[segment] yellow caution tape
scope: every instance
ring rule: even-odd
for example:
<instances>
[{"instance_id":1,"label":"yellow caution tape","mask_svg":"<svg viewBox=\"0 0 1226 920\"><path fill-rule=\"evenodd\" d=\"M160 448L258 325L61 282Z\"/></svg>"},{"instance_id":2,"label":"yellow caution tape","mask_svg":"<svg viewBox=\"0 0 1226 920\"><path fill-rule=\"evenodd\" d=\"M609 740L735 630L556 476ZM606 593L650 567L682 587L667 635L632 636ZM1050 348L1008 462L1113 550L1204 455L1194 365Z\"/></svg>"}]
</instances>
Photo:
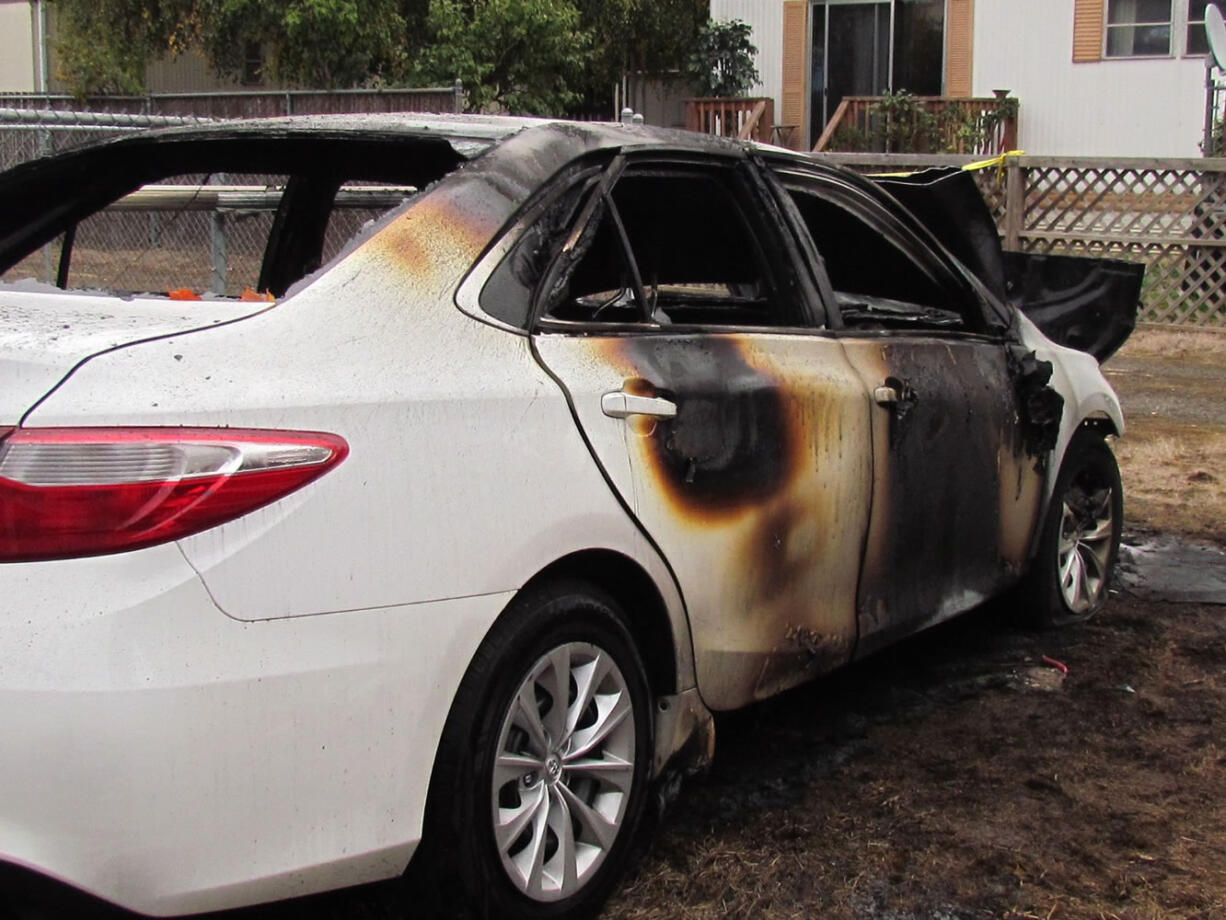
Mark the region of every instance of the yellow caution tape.
<instances>
[{"instance_id":1,"label":"yellow caution tape","mask_svg":"<svg viewBox=\"0 0 1226 920\"><path fill-rule=\"evenodd\" d=\"M996 167L998 172L997 177L998 181L1003 182L1007 161L1009 157L1019 157L1025 154L1025 150L1014 150L1003 153L999 156L989 159L965 165L962 168L967 171L976 171L992 167Z\"/></svg>"},{"instance_id":2,"label":"yellow caution tape","mask_svg":"<svg viewBox=\"0 0 1226 920\"><path fill-rule=\"evenodd\" d=\"M1012 150L993 158L964 165L962 169L968 171L977 171L995 166L998 170L998 179L1003 180L1008 157L1019 157L1025 155L1025 150ZM913 171L868 174L868 178L901 178L913 175L921 170L911 170Z\"/></svg>"}]
</instances>

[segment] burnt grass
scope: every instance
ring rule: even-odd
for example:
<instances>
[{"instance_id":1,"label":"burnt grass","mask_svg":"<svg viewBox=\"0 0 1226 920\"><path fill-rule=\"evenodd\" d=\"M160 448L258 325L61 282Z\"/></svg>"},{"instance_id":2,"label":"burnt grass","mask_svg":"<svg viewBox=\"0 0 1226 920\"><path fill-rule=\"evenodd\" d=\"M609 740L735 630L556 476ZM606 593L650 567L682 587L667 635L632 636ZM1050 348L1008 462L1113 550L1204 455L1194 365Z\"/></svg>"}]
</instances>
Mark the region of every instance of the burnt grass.
<instances>
[{"instance_id":1,"label":"burnt grass","mask_svg":"<svg viewBox=\"0 0 1226 920\"><path fill-rule=\"evenodd\" d=\"M688 781L662 823L646 836L640 859L603 915L610 918L801 917L948 920L955 918L1146 918L1226 916L1226 696L1226 608L1145 602L1120 594L1094 622L1058 632L1033 632L1002 624L1000 609L987 608L910 640L832 676L719 721L716 762L708 775ZM1044 656L1067 665L1068 675L1043 661Z\"/></svg>"}]
</instances>

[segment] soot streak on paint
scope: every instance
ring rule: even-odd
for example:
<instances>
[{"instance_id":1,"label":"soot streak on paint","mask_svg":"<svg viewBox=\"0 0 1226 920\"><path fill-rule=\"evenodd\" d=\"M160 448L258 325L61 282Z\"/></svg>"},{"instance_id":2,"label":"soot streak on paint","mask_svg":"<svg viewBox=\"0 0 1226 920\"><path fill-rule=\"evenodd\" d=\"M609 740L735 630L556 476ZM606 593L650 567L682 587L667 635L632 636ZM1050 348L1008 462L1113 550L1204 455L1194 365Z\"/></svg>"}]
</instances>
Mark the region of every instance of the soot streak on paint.
<instances>
[{"instance_id":1,"label":"soot streak on paint","mask_svg":"<svg viewBox=\"0 0 1226 920\"><path fill-rule=\"evenodd\" d=\"M742 342L735 336L719 337L661 336L610 340L620 360L636 369L638 377L630 382L628 392L667 398L678 406L675 418L657 420L646 443L652 478L660 483L671 504L685 516L712 521L754 510L785 489L796 471L797 438L791 420L784 384L747 361Z\"/></svg>"},{"instance_id":2,"label":"soot streak on paint","mask_svg":"<svg viewBox=\"0 0 1226 920\"><path fill-rule=\"evenodd\" d=\"M854 578L854 571L841 570L831 543L843 541L841 515L858 487L825 478L843 465L843 417L849 392L813 373L791 382L742 336L660 336L608 339L599 344L603 358L623 373L623 391L634 395L665 398L677 405L674 419L631 417L634 449L649 489L662 497L671 522L655 526L681 525L681 540L691 540L691 527L710 532L717 541L727 537L716 569L709 575L718 582L719 601L739 620L724 627L747 643L711 679L733 682L736 686L704 689L743 701L761 699L847 662L856 636L849 593L835 588L830 579ZM863 530L853 517L849 522L858 545ZM863 396L857 384L850 402L859 410ZM831 602L831 591L848 598L846 608Z\"/></svg>"},{"instance_id":3,"label":"soot streak on paint","mask_svg":"<svg viewBox=\"0 0 1226 920\"><path fill-rule=\"evenodd\" d=\"M879 493L874 503L873 540L859 599L862 651L869 651L915 629L921 623L944 619L999 591L1014 576L1016 565L1002 553L1002 520L1030 519L1002 506L1002 494L1017 493L1015 487L1003 491L999 482L1008 476L1011 487L1016 474L1008 468L1025 459L1014 388L1006 357L1000 348L979 344L912 341L900 346L861 345L863 360L879 363L883 379L895 379L912 392L913 400L891 406L889 451L879 475ZM898 405L908 406L900 419Z\"/></svg>"},{"instance_id":4,"label":"soot streak on paint","mask_svg":"<svg viewBox=\"0 0 1226 920\"><path fill-rule=\"evenodd\" d=\"M1049 385L1054 369L1051 362L1038 359L1036 353L1015 344L1008 349L1008 362L1010 374L1014 381L1018 398L1024 447L1035 460L1036 470L1042 472L1046 467L1048 457L1057 444L1064 405L1064 398Z\"/></svg>"}]
</instances>

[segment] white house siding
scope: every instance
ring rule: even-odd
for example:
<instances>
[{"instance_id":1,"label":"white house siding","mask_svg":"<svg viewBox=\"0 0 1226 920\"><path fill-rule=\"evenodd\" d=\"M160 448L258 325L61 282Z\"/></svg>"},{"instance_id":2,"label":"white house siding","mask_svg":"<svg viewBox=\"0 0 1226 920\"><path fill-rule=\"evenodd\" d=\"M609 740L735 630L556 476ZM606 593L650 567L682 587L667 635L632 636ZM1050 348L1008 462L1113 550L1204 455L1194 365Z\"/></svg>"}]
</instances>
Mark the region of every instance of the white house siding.
<instances>
[{"instance_id":1,"label":"white house siding","mask_svg":"<svg viewBox=\"0 0 1226 920\"><path fill-rule=\"evenodd\" d=\"M35 78L34 44L32 32L33 26L30 4L25 0L0 0L0 92L32 92L36 89Z\"/></svg>"},{"instance_id":2,"label":"white house siding","mask_svg":"<svg viewBox=\"0 0 1226 920\"><path fill-rule=\"evenodd\" d=\"M758 50L756 64L762 83L750 92L754 95L770 96L774 99L776 114L781 110L782 102L783 0L712 0L710 11L711 18L718 21L739 19L753 26L751 40Z\"/></svg>"},{"instance_id":3,"label":"white house siding","mask_svg":"<svg viewBox=\"0 0 1226 920\"><path fill-rule=\"evenodd\" d=\"M1009 89L1021 102L1019 142L1030 153L1038 155L1187 157L1199 156L1204 116L1204 64L1202 58L1115 60L1076 64L1072 63L1073 13L1071 0L976 0L973 94L986 97L995 89Z\"/></svg>"}]
</instances>

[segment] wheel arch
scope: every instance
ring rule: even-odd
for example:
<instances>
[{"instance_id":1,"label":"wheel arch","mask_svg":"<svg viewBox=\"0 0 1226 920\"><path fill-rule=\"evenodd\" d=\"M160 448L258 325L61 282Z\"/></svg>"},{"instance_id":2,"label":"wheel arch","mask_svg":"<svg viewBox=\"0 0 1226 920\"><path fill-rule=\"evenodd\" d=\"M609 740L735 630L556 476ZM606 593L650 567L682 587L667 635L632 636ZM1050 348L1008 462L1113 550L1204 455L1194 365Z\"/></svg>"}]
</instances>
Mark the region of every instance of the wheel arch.
<instances>
[{"instance_id":1,"label":"wheel arch","mask_svg":"<svg viewBox=\"0 0 1226 920\"><path fill-rule=\"evenodd\" d=\"M679 672L678 636L663 595L653 578L637 562L614 550L588 549L569 554L546 566L526 582L517 595L549 581L570 577L578 578L600 588L618 602L628 619L628 626L639 650L652 692L656 697L674 694L687 682ZM687 633L683 641L690 641Z\"/></svg>"},{"instance_id":2,"label":"wheel arch","mask_svg":"<svg viewBox=\"0 0 1226 920\"><path fill-rule=\"evenodd\" d=\"M1049 465L1043 495L1027 555L1028 560L1033 561L1039 548L1042 526L1049 512L1057 479L1064 464L1070 447L1077 435L1084 431L1091 431L1104 438L1111 436L1118 437L1122 435L1122 419L1105 408L1091 410L1068 428L1067 433L1062 436L1057 451L1053 451Z\"/></svg>"},{"instance_id":3,"label":"wheel arch","mask_svg":"<svg viewBox=\"0 0 1226 920\"><path fill-rule=\"evenodd\" d=\"M1086 429L1094 430L1105 436L1118 436L1122 434L1116 420L1103 410L1096 410L1082 420L1075 430Z\"/></svg>"}]
</instances>

